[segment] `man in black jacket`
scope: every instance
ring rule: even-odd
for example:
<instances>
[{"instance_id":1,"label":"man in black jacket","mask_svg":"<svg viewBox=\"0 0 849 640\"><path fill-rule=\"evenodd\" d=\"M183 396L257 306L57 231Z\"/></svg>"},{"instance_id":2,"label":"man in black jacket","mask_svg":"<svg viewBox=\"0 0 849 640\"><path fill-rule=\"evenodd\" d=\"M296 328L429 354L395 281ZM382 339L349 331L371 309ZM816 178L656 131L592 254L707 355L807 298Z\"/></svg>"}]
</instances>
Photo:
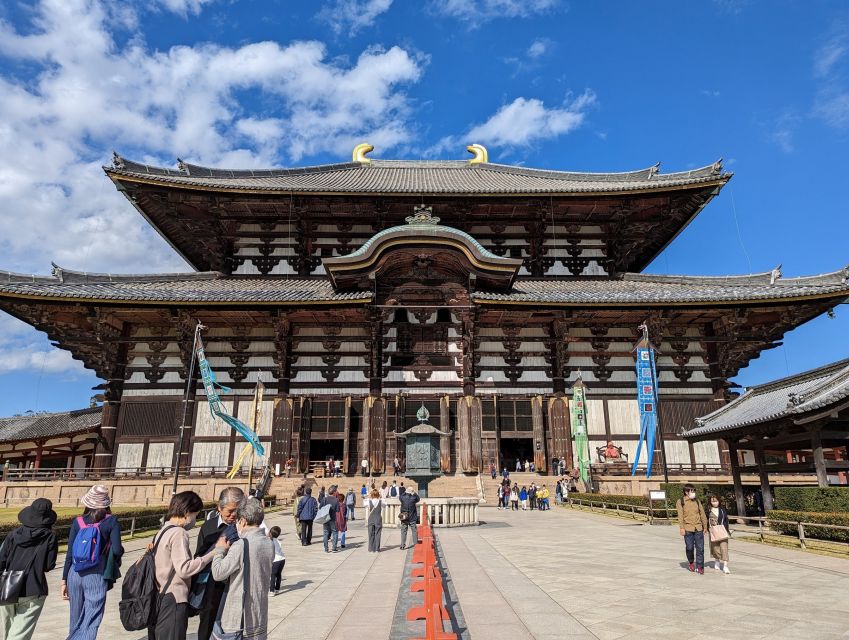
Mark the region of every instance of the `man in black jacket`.
<instances>
[{"instance_id":1,"label":"man in black jacket","mask_svg":"<svg viewBox=\"0 0 849 640\"><path fill-rule=\"evenodd\" d=\"M339 510L339 502L335 495L337 490L337 485L331 485L319 504L319 508L330 505L330 519L324 523L323 530L323 544L325 552L329 553L328 543L332 538L332 552L337 552L338 533L338 529L336 521L336 516Z\"/></svg>"},{"instance_id":2,"label":"man in black jacket","mask_svg":"<svg viewBox=\"0 0 849 640\"><path fill-rule=\"evenodd\" d=\"M419 521L417 506L420 498L412 487L400 495L401 540L401 549L406 549L407 530L410 529L412 533L412 547L416 545L418 541L417 536L417 525Z\"/></svg>"},{"instance_id":3,"label":"man in black jacket","mask_svg":"<svg viewBox=\"0 0 849 640\"><path fill-rule=\"evenodd\" d=\"M237 510L246 497L243 490L237 487L228 487L220 492L216 513L209 515L200 529L198 537L195 558L205 555L215 546L220 537L225 536L231 544L238 536L235 530L235 525ZM203 599L203 604L199 612L198 640L210 640L215 620L226 585L226 583L212 581L210 569L208 568L195 577L193 583L207 583Z\"/></svg>"},{"instance_id":4,"label":"man in black jacket","mask_svg":"<svg viewBox=\"0 0 849 640\"><path fill-rule=\"evenodd\" d=\"M0 636L12 638L31 637L43 607L48 591L45 573L55 568L58 550L57 538L51 528L58 516L52 509L52 502L43 498L39 498L19 513L18 518L23 525L10 532L0 548L0 568L16 571L23 570L27 572L16 604L0 606L0 626L5 632L0 632Z\"/></svg>"}]
</instances>

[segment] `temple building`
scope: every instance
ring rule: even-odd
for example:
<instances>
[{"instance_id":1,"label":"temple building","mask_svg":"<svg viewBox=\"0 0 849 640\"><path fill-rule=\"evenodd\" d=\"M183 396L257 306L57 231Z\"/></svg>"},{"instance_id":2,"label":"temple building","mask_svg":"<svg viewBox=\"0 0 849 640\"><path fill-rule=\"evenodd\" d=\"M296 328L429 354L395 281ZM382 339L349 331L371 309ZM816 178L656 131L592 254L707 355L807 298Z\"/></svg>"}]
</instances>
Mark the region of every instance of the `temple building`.
<instances>
[{"instance_id":1,"label":"temple building","mask_svg":"<svg viewBox=\"0 0 849 640\"><path fill-rule=\"evenodd\" d=\"M695 217L732 177L718 162L690 171L663 174L657 166L626 173L578 173L489 163L485 149L473 144L471 161L371 160L369 145L358 146L351 162L289 169L249 170L214 169L181 162L176 169L148 166L117 156L105 171L120 192L195 271L190 273L123 275L83 273L55 266L49 277L0 272L0 308L37 328L104 379L100 436L88 464L99 469L159 469L172 466L177 455L195 326L202 322L207 356L220 381L233 389L222 397L231 413L246 420L257 380L267 387L259 431L272 466L292 458L300 471L332 455L350 473L366 458L373 472L391 468L400 434L416 424L416 413L424 403L441 435L442 472L475 473L494 463L513 468L516 457L533 460L538 471L550 470L552 458L574 458L568 401L571 385L580 374L587 387L590 446L612 440L633 456L640 430L632 347L644 322L658 351L659 405L668 465L675 470L716 467L728 462L726 446L714 439L685 439L677 434L726 403L730 378L763 350L777 347L786 332L831 309L849 295L846 269L812 277L783 278L779 270L755 275L711 277L653 275L640 273ZM228 468L242 446L235 433L209 415L202 384L189 385L181 465L195 471Z\"/></svg>"}]
</instances>

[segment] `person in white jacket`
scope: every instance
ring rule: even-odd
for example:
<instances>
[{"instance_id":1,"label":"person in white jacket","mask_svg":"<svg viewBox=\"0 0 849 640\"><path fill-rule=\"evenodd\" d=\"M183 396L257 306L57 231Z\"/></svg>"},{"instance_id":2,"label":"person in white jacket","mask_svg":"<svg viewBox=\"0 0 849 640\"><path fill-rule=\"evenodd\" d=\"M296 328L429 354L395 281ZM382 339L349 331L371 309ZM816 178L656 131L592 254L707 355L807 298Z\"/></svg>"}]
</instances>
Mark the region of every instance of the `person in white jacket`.
<instances>
[{"instance_id":1,"label":"person in white jacket","mask_svg":"<svg viewBox=\"0 0 849 640\"><path fill-rule=\"evenodd\" d=\"M274 547L274 558L272 566L270 590L270 593L276 594L279 593L282 579L282 572L285 565L285 556L281 545L278 539L281 533L280 527L274 526L268 531L268 537L272 540Z\"/></svg>"}]
</instances>

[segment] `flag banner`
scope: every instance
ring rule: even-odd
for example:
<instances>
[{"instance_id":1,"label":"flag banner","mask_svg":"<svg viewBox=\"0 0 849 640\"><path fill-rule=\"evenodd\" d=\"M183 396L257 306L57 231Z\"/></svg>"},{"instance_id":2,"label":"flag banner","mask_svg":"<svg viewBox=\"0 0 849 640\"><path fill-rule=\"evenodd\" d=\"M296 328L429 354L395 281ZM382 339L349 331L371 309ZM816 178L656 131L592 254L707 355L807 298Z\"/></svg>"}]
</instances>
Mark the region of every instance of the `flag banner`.
<instances>
[{"instance_id":1,"label":"flag banner","mask_svg":"<svg viewBox=\"0 0 849 640\"><path fill-rule=\"evenodd\" d=\"M215 418L221 419L244 438L253 448L258 455L264 455L264 449L256 433L236 418L230 415L225 411L218 394L218 389L225 393L231 392L229 388L219 383L206 358L203 343L198 335L197 356L211 414Z\"/></svg>"},{"instance_id":2,"label":"flag banner","mask_svg":"<svg viewBox=\"0 0 849 640\"><path fill-rule=\"evenodd\" d=\"M637 398L640 414L641 433L632 467L631 475L635 475L641 452L644 442L646 446L647 462L646 478L651 477L657 427L657 380L654 351L646 338L636 349L637 358L636 362Z\"/></svg>"},{"instance_id":3,"label":"flag banner","mask_svg":"<svg viewBox=\"0 0 849 640\"><path fill-rule=\"evenodd\" d=\"M571 406L572 422L572 430L574 435L576 456L581 479L586 483L588 479L588 475L590 463L588 444L585 387L580 377L572 387L573 395Z\"/></svg>"}]
</instances>

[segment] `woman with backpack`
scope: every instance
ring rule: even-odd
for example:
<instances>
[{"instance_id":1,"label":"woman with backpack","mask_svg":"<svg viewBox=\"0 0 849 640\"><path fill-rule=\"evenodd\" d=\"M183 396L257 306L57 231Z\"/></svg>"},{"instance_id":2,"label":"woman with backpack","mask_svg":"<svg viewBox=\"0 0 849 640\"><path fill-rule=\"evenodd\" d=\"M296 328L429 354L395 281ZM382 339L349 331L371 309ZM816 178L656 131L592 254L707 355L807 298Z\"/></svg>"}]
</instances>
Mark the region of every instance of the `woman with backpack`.
<instances>
[{"instance_id":1,"label":"woman with backpack","mask_svg":"<svg viewBox=\"0 0 849 640\"><path fill-rule=\"evenodd\" d=\"M198 494L192 491L185 491L172 496L163 526L154 539L155 550L154 559L157 587L159 587L159 603L156 620L148 629L148 640L185 640L188 623L188 595L192 577L200 572L211 563L214 555L214 549L197 558L193 558L190 548L188 531L194 527L199 513L203 507L203 502Z\"/></svg>"},{"instance_id":2,"label":"woman with backpack","mask_svg":"<svg viewBox=\"0 0 849 640\"><path fill-rule=\"evenodd\" d=\"M31 640L48 592L45 573L55 568L58 551L58 543L52 527L57 517L50 500L39 498L17 515L22 525L9 533L0 548L0 570L25 571L16 603L0 606L0 638L7 640Z\"/></svg>"},{"instance_id":3,"label":"woman with backpack","mask_svg":"<svg viewBox=\"0 0 849 640\"><path fill-rule=\"evenodd\" d=\"M63 577L60 587L62 598L70 601L70 629L67 640L95 640L104 614L107 589L112 585L103 577L110 553L115 566L120 566L120 559L124 552L121 542L120 525L111 514L111 500L107 486L95 485L80 499L85 508L82 515L73 520L69 533L68 547L63 570Z\"/></svg>"}]
</instances>

